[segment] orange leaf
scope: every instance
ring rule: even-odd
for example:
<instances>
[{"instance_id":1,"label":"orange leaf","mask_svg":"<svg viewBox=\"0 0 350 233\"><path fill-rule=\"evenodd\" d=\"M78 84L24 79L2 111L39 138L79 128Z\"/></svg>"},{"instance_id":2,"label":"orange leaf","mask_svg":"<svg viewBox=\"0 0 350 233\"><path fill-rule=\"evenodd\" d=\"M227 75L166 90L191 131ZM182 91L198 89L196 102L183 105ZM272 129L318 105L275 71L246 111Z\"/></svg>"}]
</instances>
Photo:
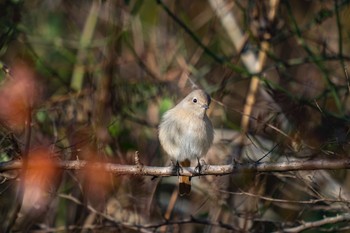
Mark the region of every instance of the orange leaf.
<instances>
[{"instance_id":1,"label":"orange leaf","mask_svg":"<svg viewBox=\"0 0 350 233\"><path fill-rule=\"evenodd\" d=\"M37 100L39 96L38 93L40 92L38 86L37 82L35 80L35 75L33 71L29 66L22 64L16 64L13 69L13 77L8 78L5 82L0 89L0 119L4 124L9 126L12 130L20 131L24 126L26 120L34 104Z\"/></svg>"},{"instance_id":2,"label":"orange leaf","mask_svg":"<svg viewBox=\"0 0 350 233\"><path fill-rule=\"evenodd\" d=\"M58 170L55 161L51 152L47 149L43 148L31 151L28 156L28 166L24 178L23 186L24 193L22 206L25 211L36 210L44 210L49 201L49 196L48 194L55 184L58 174Z\"/></svg>"},{"instance_id":3,"label":"orange leaf","mask_svg":"<svg viewBox=\"0 0 350 233\"><path fill-rule=\"evenodd\" d=\"M99 159L101 155L95 154L89 149L86 149L81 152L87 157L91 159L83 170L81 174L81 180L83 180L83 185L85 193L92 204L98 204L103 202L107 194L110 190L112 183L111 175L107 172L103 164L107 161L102 161Z\"/></svg>"}]
</instances>

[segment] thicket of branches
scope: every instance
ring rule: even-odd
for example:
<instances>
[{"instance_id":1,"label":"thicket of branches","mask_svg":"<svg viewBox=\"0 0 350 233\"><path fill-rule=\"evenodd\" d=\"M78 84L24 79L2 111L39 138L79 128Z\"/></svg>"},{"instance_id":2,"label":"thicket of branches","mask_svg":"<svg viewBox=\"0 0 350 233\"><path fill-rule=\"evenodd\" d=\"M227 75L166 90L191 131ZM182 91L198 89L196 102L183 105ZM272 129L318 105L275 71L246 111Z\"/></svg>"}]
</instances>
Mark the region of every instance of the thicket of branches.
<instances>
[{"instance_id":1,"label":"thicket of branches","mask_svg":"<svg viewBox=\"0 0 350 233\"><path fill-rule=\"evenodd\" d=\"M1 232L290 232L349 231L350 179L349 139L350 89L348 66L350 59L350 6L348 1L291 1L277 0L255 1L216 0L200 1L141 0L115 1L43 1L8 1L0 2L0 148L0 206ZM181 174L193 176L191 196L178 197L176 172L170 166L170 160L161 149L157 136L157 126L163 113L174 105L195 87L205 89L213 99L208 114L215 128L214 144L204 159L202 173L198 174L193 168L180 170Z\"/></svg>"}]
</instances>

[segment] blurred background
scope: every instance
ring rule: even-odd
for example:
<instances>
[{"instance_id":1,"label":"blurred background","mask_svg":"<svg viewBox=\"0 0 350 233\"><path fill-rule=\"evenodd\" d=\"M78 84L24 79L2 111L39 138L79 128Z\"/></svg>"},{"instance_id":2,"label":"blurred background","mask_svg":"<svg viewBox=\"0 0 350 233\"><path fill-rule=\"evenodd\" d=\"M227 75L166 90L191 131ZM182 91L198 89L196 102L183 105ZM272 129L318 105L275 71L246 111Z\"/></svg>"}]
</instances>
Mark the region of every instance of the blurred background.
<instances>
[{"instance_id":1,"label":"blurred background","mask_svg":"<svg viewBox=\"0 0 350 233\"><path fill-rule=\"evenodd\" d=\"M249 172L218 177L208 176L192 178L193 188L189 197L177 197L177 177L113 176L102 169L91 166L75 171L57 169L55 161L80 160L133 165L137 150L142 164L149 166L170 166L170 161L160 147L156 130L162 114L195 88L202 88L212 96L212 102L208 114L215 128L214 144L205 158L207 164L275 162L297 160L341 159L349 157L349 114L350 8L349 1L268 0L264 1L214 0L203 1L137 0L74 1L42 0L31 1L3 0L0 6L0 162L22 159L27 163L26 172L14 171L1 173L0 206L1 231L28 232L288 232L349 231L350 178L348 170L255 173Z\"/></svg>"}]
</instances>

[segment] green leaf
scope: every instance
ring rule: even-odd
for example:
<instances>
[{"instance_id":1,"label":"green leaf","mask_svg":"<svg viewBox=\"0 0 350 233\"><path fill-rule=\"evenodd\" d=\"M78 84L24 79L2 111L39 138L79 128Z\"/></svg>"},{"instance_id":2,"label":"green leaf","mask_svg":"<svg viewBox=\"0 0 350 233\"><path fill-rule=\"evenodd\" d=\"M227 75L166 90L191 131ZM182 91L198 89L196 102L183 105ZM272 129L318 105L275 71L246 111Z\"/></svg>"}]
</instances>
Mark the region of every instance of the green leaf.
<instances>
[{"instance_id":1,"label":"green leaf","mask_svg":"<svg viewBox=\"0 0 350 233\"><path fill-rule=\"evenodd\" d=\"M47 113L44 111L38 111L36 114L36 119L39 121L37 122L44 123L47 118Z\"/></svg>"},{"instance_id":2,"label":"green leaf","mask_svg":"<svg viewBox=\"0 0 350 233\"><path fill-rule=\"evenodd\" d=\"M122 128L120 122L117 120L115 120L108 128L109 132L112 137L118 137L122 131Z\"/></svg>"},{"instance_id":3,"label":"green leaf","mask_svg":"<svg viewBox=\"0 0 350 233\"><path fill-rule=\"evenodd\" d=\"M0 152L0 162L6 162L10 160L10 158L6 153L2 152L1 154Z\"/></svg>"},{"instance_id":4,"label":"green leaf","mask_svg":"<svg viewBox=\"0 0 350 233\"><path fill-rule=\"evenodd\" d=\"M174 105L172 100L169 98L163 98L163 100L161 102L159 108L161 116L162 115Z\"/></svg>"}]
</instances>

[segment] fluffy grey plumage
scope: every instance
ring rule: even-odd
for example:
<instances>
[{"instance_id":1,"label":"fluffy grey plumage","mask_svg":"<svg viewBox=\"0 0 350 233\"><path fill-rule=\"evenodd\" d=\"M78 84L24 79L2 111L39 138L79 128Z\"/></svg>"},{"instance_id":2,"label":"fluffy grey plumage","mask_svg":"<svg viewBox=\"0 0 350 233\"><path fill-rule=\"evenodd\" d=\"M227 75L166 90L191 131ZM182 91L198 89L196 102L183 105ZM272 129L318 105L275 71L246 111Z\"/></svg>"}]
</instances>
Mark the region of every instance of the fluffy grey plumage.
<instances>
[{"instance_id":1,"label":"fluffy grey plumage","mask_svg":"<svg viewBox=\"0 0 350 233\"><path fill-rule=\"evenodd\" d=\"M206 111L209 107L210 103L210 96L201 90L195 90L188 95L179 103L173 108L167 111L162 118L159 128L159 139L162 146L165 151L175 163L177 160L180 164L184 161L199 158L205 155L211 146L213 139L213 130L211 122L207 116ZM181 178L180 180L180 188L181 186Z\"/></svg>"}]
</instances>

